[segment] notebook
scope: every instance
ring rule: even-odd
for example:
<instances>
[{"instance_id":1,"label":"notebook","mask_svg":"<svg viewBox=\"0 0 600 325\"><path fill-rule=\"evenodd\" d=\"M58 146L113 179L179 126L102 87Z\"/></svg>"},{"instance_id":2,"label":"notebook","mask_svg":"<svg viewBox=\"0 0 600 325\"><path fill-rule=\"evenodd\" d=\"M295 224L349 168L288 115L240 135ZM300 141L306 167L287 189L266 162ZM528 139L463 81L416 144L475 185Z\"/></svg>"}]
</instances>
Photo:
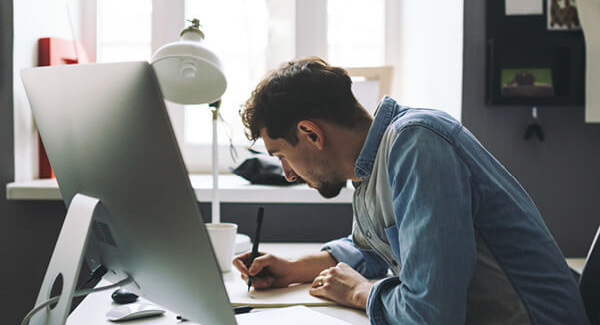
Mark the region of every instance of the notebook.
<instances>
[{"instance_id":1,"label":"notebook","mask_svg":"<svg viewBox=\"0 0 600 325\"><path fill-rule=\"evenodd\" d=\"M312 284L294 284L284 288L274 288L266 290L255 290L253 287L249 293L247 290L247 285L242 281L235 281L231 282L226 282L226 286L230 301L233 306L271 307L281 307L298 305L311 306L333 306L337 303L310 295L309 290Z\"/></svg>"}]
</instances>

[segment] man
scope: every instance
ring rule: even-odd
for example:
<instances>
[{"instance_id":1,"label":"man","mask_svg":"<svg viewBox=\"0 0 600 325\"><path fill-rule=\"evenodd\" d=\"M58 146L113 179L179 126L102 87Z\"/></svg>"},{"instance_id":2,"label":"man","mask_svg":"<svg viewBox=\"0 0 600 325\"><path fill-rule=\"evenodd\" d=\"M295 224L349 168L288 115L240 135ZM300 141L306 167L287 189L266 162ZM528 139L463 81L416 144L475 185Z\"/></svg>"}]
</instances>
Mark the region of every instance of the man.
<instances>
[{"instance_id":1,"label":"man","mask_svg":"<svg viewBox=\"0 0 600 325\"><path fill-rule=\"evenodd\" d=\"M343 69L331 66L316 57L287 63L266 76L255 89L242 114L249 140L262 138L269 153L279 158L288 181L293 182L301 178L327 198L336 196L349 178L354 184L354 223L351 237L328 242L321 252L295 260L288 260L264 253L249 266L249 254L240 255L233 262L246 281L251 274L255 289L284 286L300 282L312 282L311 294L338 302L343 305L364 309L373 324L588 324L583 303L574 280L557 245L545 225L536 207L522 187L464 126L441 111L403 107L389 97L383 98L373 119L355 99L351 91L351 80ZM375 283L366 278L383 278ZM391 269L393 276L385 277Z\"/></svg>"}]
</instances>

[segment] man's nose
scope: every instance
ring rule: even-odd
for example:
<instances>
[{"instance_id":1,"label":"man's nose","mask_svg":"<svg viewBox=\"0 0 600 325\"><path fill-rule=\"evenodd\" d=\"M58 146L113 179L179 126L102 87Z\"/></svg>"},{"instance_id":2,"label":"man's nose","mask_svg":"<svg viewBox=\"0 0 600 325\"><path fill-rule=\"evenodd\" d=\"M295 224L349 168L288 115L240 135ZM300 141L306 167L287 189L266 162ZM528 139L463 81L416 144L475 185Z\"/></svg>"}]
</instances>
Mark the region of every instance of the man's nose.
<instances>
[{"instance_id":1,"label":"man's nose","mask_svg":"<svg viewBox=\"0 0 600 325\"><path fill-rule=\"evenodd\" d=\"M285 177L288 182L295 182L298 178L297 174L284 162L282 162L282 167L284 171Z\"/></svg>"}]
</instances>

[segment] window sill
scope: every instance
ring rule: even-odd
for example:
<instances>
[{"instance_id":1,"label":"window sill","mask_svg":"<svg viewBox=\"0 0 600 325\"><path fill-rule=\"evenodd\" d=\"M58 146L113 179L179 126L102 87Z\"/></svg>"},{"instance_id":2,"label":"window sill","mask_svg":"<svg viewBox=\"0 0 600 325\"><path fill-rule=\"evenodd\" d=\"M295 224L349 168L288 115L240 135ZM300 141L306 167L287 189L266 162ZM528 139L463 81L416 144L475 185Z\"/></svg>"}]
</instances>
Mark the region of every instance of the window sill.
<instances>
[{"instance_id":1,"label":"window sill","mask_svg":"<svg viewBox=\"0 0 600 325\"><path fill-rule=\"evenodd\" d=\"M254 185L237 175L219 175L219 195L221 203L342 203L352 203L353 188L350 183L344 188L338 196L332 199L324 199L316 190L308 188L307 184L286 186ZM7 200L62 200L58 185L55 179L44 179L20 182L7 183ZM189 176L198 202L211 202L212 194L212 179L211 175L193 174Z\"/></svg>"}]
</instances>

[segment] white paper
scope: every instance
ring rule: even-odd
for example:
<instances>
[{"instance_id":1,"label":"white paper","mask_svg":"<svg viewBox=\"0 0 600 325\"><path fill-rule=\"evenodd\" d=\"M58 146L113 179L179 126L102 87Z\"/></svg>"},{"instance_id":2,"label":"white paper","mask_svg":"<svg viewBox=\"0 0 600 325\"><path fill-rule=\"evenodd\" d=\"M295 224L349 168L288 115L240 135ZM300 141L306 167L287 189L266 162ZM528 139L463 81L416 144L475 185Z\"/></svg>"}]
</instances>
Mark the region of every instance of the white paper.
<instances>
[{"instance_id":1,"label":"white paper","mask_svg":"<svg viewBox=\"0 0 600 325\"><path fill-rule=\"evenodd\" d=\"M316 311L304 306L296 306L292 307L278 308L264 311L252 312L235 316L239 325L249 324L274 325L282 325L280 324L293 325L320 324L337 325L349 325L349 323L325 314Z\"/></svg>"},{"instance_id":2,"label":"white paper","mask_svg":"<svg viewBox=\"0 0 600 325\"><path fill-rule=\"evenodd\" d=\"M543 0L505 0L505 11L506 15L543 15Z\"/></svg>"},{"instance_id":3,"label":"white paper","mask_svg":"<svg viewBox=\"0 0 600 325\"><path fill-rule=\"evenodd\" d=\"M586 79L585 102L586 111L585 118L586 122L600 123L600 93L599 89L600 85L600 0L577 0L580 22L582 27L586 45Z\"/></svg>"}]
</instances>

